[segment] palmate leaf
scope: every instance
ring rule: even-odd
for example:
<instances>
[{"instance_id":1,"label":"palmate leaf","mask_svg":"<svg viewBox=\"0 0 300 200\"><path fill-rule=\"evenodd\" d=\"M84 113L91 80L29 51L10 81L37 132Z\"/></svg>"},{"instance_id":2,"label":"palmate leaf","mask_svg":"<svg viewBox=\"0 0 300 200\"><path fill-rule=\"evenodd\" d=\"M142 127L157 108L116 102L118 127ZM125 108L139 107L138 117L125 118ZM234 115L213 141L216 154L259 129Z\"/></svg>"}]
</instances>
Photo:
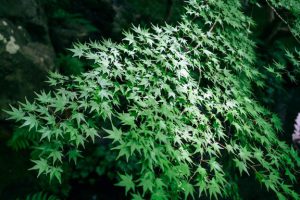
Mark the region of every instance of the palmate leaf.
<instances>
[{"instance_id":1,"label":"palmate leaf","mask_svg":"<svg viewBox=\"0 0 300 200\"><path fill-rule=\"evenodd\" d=\"M49 153L49 158L52 158L53 162L53 165L56 161L60 161L62 164L62 159L63 155L61 151L55 150L53 151L51 151L50 155Z\"/></svg>"},{"instance_id":2,"label":"palmate leaf","mask_svg":"<svg viewBox=\"0 0 300 200\"><path fill-rule=\"evenodd\" d=\"M242 160L246 162L246 161L250 161L251 155L251 154L244 146L242 149L241 147L239 154L238 154Z\"/></svg>"},{"instance_id":3,"label":"palmate leaf","mask_svg":"<svg viewBox=\"0 0 300 200\"><path fill-rule=\"evenodd\" d=\"M291 181L291 182L295 183L296 182L296 178L291 172L288 168L287 170L286 168L285 175L289 176L288 177Z\"/></svg>"},{"instance_id":4,"label":"palmate leaf","mask_svg":"<svg viewBox=\"0 0 300 200\"><path fill-rule=\"evenodd\" d=\"M274 126L278 131L282 131L282 125L281 121L277 115L273 114L271 120L274 125Z\"/></svg>"},{"instance_id":5,"label":"palmate leaf","mask_svg":"<svg viewBox=\"0 0 300 200\"><path fill-rule=\"evenodd\" d=\"M62 112L65 108L67 104L68 102L69 104L69 100L67 99L65 95L56 95L56 97L52 102L51 106L55 108L55 112L60 112L58 111Z\"/></svg>"},{"instance_id":6,"label":"palmate leaf","mask_svg":"<svg viewBox=\"0 0 300 200\"><path fill-rule=\"evenodd\" d=\"M61 167L51 167L49 171L50 181L54 178L60 183L62 182L61 177L61 175L63 171Z\"/></svg>"},{"instance_id":7,"label":"palmate leaf","mask_svg":"<svg viewBox=\"0 0 300 200\"><path fill-rule=\"evenodd\" d=\"M73 51L73 56L76 57L80 57L78 58L82 57L85 52L84 50L86 50L86 48L84 48L85 46L78 43L71 49L69 49L72 53Z\"/></svg>"},{"instance_id":8,"label":"palmate leaf","mask_svg":"<svg viewBox=\"0 0 300 200\"><path fill-rule=\"evenodd\" d=\"M235 164L238 169L241 175L244 171L245 172L249 175L249 172L248 172L246 163L243 161L237 160L239 159L234 159Z\"/></svg>"},{"instance_id":9,"label":"palmate leaf","mask_svg":"<svg viewBox=\"0 0 300 200\"><path fill-rule=\"evenodd\" d=\"M37 97L36 99L40 102L43 103L51 103L53 99L52 99L50 91L49 93L47 93L44 91L43 90L40 94L36 93L35 93Z\"/></svg>"},{"instance_id":10,"label":"palmate leaf","mask_svg":"<svg viewBox=\"0 0 300 200\"><path fill-rule=\"evenodd\" d=\"M101 137L100 136L95 128L88 128L87 126L83 126L83 131L85 132L86 136L86 137L90 137L90 140L91 138L93 142L95 142L95 138L97 137Z\"/></svg>"},{"instance_id":11,"label":"palmate leaf","mask_svg":"<svg viewBox=\"0 0 300 200\"><path fill-rule=\"evenodd\" d=\"M37 116L35 116L31 114L28 115L30 116L23 117L24 122L20 127L30 126L29 127L29 131L33 128L35 127L36 129L39 123L36 117Z\"/></svg>"},{"instance_id":12,"label":"palmate leaf","mask_svg":"<svg viewBox=\"0 0 300 200\"><path fill-rule=\"evenodd\" d=\"M10 106L12 110L10 111L3 110L5 111L3 112L6 112L10 117L8 119L19 121L23 119L25 115L25 114L21 108L18 108L18 109L14 107Z\"/></svg>"},{"instance_id":13,"label":"palmate leaf","mask_svg":"<svg viewBox=\"0 0 300 200\"><path fill-rule=\"evenodd\" d=\"M47 138L49 142L50 141L53 134L53 132L48 128L45 127L41 128L38 132L42 134L40 138L41 141L46 138L46 140Z\"/></svg>"},{"instance_id":14,"label":"palmate leaf","mask_svg":"<svg viewBox=\"0 0 300 200\"><path fill-rule=\"evenodd\" d=\"M154 180L149 177L145 176L143 178L142 177L138 186L141 186L143 189L144 193L148 192L146 191L153 192L153 188L155 183L152 181Z\"/></svg>"},{"instance_id":15,"label":"palmate leaf","mask_svg":"<svg viewBox=\"0 0 300 200\"><path fill-rule=\"evenodd\" d=\"M84 115L83 114L78 112L79 113L74 113L76 114L72 115L72 119L75 119L77 123L78 126L82 125L81 124L81 122L86 122L85 119Z\"/></svg>"},{"instance_id":16,"label":"palmate leaf","mask_svg":"<svg viewBox=\"0 0 300 200\"><path fill-rule=\"evenodd\" d=\"M77 159L80 158L84 157L81 155L81 151L80 151L76 149L71 149L70 151L69 149L67 156L68 154L69 163L72 159L76 165L77 162Z\"/></svg>"},{"instance_id":17,"label":"palmate leaf","mask_svg":"<svg viewBox=\"0 0 300 200\"><path fill-rule=\"evenodd\" d=\"M27 99L26 97L25 99L25 103L20 103L20 104L23 108L24 110L29 111L35 111L37 107L36 107L35 103L30 103Z\"/></svg>"},{"instance_id":18,"label":"palmate leaf","mask_svg":"<svg viewBox=\"0 0 300 200\"><path fill-rule=\"evenodd\" d=\"M135 184L132 179L133 179L131 175L126 174L124 175L120 174L119 176L121 179L122 180L115 185L125 187L125 190L126 194L127 194L129 190L134 190L135 188Z\"/></svg>"},{"instance_id":19,"label":"palmate leaf","mask_svg":"<svg viewBox=\"0 0 300 200\"><path fill-rule=\"evenodd\" d=\"M35 163L35 165L31 168L29 169L32 170L38 170L38 176L40 176L42 174L47 174L49 169L49 167L48 163L46 159L42 159L42 158L38 160L33 160L31 161Z\"/></svg>"},{"instance_id":20,"label":"palmate leaf","mask_svg":"<svg viewBox=\"0 0 300 200\"><path fill-rule=\"evenodd\" d=\"M220 185L216 182L215 178L212 178L212 179L209 183L207 187L208 189L210 198L215 197L213 198L218 199L218 195L222 194L221 193L221 190Z\"/></svg>"},{"instance_id":21,"label":"palmate leaf","mask_svg":"<svg viewBox=\"0 0 300 200\"><path fill-rule=\"evenodd\" d=\"M135 121L134 123L135 118L128 113L121 113L123 114L119 114L119 118L124 125L128 125L132 127L136 126L135 125Z\"/></svg>"},{"instance_id":22,"label":"palmate leaf","mask_svg":"<svg viewBox=\"0 0 300 200\"><path fill-rule=\"evenodd\" d=\"M129 44L135 43L134 35L132 33L128 32L124 32L125 38L122 40L127 41L128 41Z\"/></svg>"},{"instance_id":23,"label":"palmate leaf","mask_svg":"<svg viewBox=\"0 0 300 200\"><path fill-rule=\"evenodd\" d=\"M140 194L138 193L136 194L132 194L132 200L144 200Z\"/></svg>"},{"instance_id":24,"label":"palmate leaf","mask_svg":"<svg viewBox=\"0 0 300 200\"><path fill-rule=\"evenodd\" d=\"M194 189L193 185L187 182L183 182L181 188L182 186L182 188L184 192L185 199L189 198L188 197L188 196L192 196L193 200L194 198Z\"/></svg>"},{"instance_id":25,"label":"palmate leaf","mask_svg":"<svg viewBox=\"0 0 300 200\"><path fill-rule=\"evenodd\" d=\"M287 199L284 195L280 193L276 193L278 200L287 200Z\"/></svg>"},{"instance_id":26,"label":"palmate leaf","mask_svg":"<svg viewBox=\"0 0 300 200\"><path fill-rule=\"evenodd\" d=\"M104 129L109 135L103 138L108 138L113 140L113 143L117 142L118 140L118 142L122 140L122 133L123 135L122 131L113 126L112 125L112 130L108 130Z\"/></svg>"}]
</instances>

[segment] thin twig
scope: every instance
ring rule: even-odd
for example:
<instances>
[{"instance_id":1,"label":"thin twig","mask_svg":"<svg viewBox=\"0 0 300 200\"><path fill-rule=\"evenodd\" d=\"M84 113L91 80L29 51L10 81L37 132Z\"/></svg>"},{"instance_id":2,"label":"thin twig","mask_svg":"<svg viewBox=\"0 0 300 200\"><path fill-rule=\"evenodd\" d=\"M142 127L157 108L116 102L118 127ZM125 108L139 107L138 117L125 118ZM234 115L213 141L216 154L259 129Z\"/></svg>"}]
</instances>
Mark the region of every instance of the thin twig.
<instances>
[{"instance_id":1,"label":"thin twig","mask_svg":"<svg viewBox=\"0 0 300 200\"><path fill-rule=\"evenodd\" d=\"M211 33L214 28L217 22L217 20L216 20L211 27L207 33L208 33L209 35L210 31Z\"/></svg>"},{"instance_id":2,"label":"thin twig","mask_svg":"<svg viewBox=\"0 0 300 200\"><path fill-rule=\"evenodd\" d=\"M171 12L173 12L173 8L174 4L173 0L168 0L167 2L168 6L167 4L168 8L167 6L167 11L165 19L166 22L169 22L171 17L173 13Z\"/></svg>"},{"instance_id":3,"label":"thin twig","mask_svg":"<svg viewBox=\"0 0 300 200\"><path fill-rule=\"evenodd\" d=\"M269 2L268 0L266 0L266 1L268 5L280 19L287 25L288 25L288 23L276 10Z\"/></svg>"},{"instance_id":4,"label":"thin twig","mask_svg":"<svg viewBox=\"0 0 300 200\"><path fill-rule=\"evenodd\" d=\"M217 22L216 20L210 28L208 32L206 33L208 34L212 32ZM202 43L198 43L193 49L196 49L194 50L198 49L201 44ZM193 50L191 50L186 53L189 53Z\"/></svg>"},{"instance_id":5,"label":"thin twig","mask_svg":"<svg viewBox=\"0 0 300 200\"><path fill-rule=\"evenodd\" d=\"M280 15L274 7L270 4L268 0L266 0L266 2L268 5L279 18L279 19L287 25L290 32L297 42L300 44L300 42L298 38L296 37L292 31L292 29L288 22Z\"/></svg>"}]
</instances>

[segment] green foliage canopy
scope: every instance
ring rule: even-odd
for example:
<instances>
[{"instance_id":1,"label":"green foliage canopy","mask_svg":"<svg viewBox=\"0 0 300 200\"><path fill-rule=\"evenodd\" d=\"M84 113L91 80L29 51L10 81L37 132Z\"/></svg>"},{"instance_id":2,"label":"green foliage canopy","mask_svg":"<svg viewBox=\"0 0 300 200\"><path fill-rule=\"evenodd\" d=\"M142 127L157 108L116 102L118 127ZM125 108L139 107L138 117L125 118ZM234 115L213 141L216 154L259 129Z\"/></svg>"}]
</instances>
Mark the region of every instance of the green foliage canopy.
<instances>
[{"instance_id":1,"label":"green foliage canopy","mask_svg":"<svg viewBox=\"0 0 300 200\"><path fill-rule=\"evenodd\" d=\"M33 160L34 165L32 169L38 171L38 175L44 174L61 181L63 172L63 162L76 161L81 155L80 150L87 142L105 138L111 140L111 150L118 153L117 159L124 163L129 163L135 167L118 168L119 181L116 185L125 187L125 191L134 199L148 198L158 200L206 196L212 198L227 197L238 200L237 175L247 174L253 176L269 190L274 191L279 199L299 199L299 195L291 188L295 178L295 171L300 165L300 160L296 151L278 139L277 132L281 130L281 124L279 118L261 105L254 97L254 87L266 88L267 76L280 77L284 67L276 64L267 67L255 66L255 44L251 39L252 19L244 14L239 0L209 0L205 1L189 0L186 4L186 13L179 24L175 26L166 25L162 27L154 26L149 30L138 26L125 33L123 43L117 44L107 40L102 42L78 43L71 50L76 57L90 60L93 69L78 76L63 76L57 73L52 73L48 81L53 88L50 93L41 92L33 103L27 101L7 112L13 120L20 122L22 126L41 134L34 142L39 158ZM297 0L289 0L290 7L283 2L273 1L268 2L274 9L283 7L293 12L295 18L299 17L299 11L291 4L297 4ZM298 66L299 51L288 53ZM291 27L293 33L300 33L296 26Z\"/></svg>"}]
</instances>

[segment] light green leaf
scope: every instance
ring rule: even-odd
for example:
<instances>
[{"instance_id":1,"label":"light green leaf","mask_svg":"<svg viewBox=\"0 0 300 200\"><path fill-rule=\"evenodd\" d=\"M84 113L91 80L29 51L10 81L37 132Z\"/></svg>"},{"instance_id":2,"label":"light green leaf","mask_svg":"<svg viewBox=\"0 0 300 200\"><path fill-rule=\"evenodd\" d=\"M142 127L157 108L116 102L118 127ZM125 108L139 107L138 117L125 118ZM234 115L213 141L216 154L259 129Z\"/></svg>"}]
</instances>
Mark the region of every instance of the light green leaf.
<instances>
[{"instance_id":1,"label":"light green leaf","mask_svg":"<svg viewBox=\"0 0 300 200\"><path fill-rule=\"evenodd\" d=\"M135 184L132 179L133 179L132 176L133 175L127 175L129 174L121 175L120 173L119 177L121 178L121 181L115 185L125 187L125 190L126 194L127 194L129 190L135 190Z\"/></svg>"}]
</instances>

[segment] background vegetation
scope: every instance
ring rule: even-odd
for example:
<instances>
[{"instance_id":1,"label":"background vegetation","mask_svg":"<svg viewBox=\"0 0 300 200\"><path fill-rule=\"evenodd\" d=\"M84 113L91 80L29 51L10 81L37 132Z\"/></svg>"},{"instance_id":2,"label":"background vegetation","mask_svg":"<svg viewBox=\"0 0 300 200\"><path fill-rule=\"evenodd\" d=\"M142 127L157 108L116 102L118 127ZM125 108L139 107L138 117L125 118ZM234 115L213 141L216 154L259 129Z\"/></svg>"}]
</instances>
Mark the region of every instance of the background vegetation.
<instances>
[{"instance_id":1,"label":"background vegetation","mask_svg":"<svg viewBox=\"0 0 300 200\"><path fill-rule=\"evenodd\" d=\"M88 0L84 1L54 0L34 0L10 1L0 0L0 33L1 97L0 102L1 108L7 110L9 104L16 105L17 101L24 101L25 95L30 102L34 97L34 91L43 90L47 92L49 88L45 83L47 74L51 71L57 71L66 76L77 75L93 69L93 65L89 60L77 59L69 50L74 42L86 42L105 39L110 39L116 42L121 42L123 38L122 31L127 30L134 24L148 29L153 25L164 26L166 21L169 24L177 24L185 10L183 8L185 2L178 0L145 0L141 1L131 0L124 1L112 0ZM114 162L118 152L111 151L108 140L97 140L93 143L85 143L85 149L82 153L83 159L73 160L78 164L65 166L64 177L62 185L55 179L50 182L48 177L41 176L37 180L35 172L26 170L32 167L31 159L37 152L30 149L33 140L39 140L39 135L33 129L29 131L25 128L19 128L5 119L6 114L1 112L0 155L0 199L23 199L30 194L29 199L57 198L78 199L125 199L130 197L126 196L123 188L115 186L116 180L116 168L120 168L124 163ZM254 86L256 99L264 106L278 114L283 125L283 132L278 136L291 145L294 119L300 110L300 89L297 82L299 75L293 68L299 66L299 55L295 50L299 50L298 29L290 30L292 25L297 27L300 6L289 1L279 3L275 1L241 1L242 11L254 21L249 22L249 26L253 23L251 39L255 44L255 66L264 66L264 78L266 86L262 88L258 79ZM239 193L243 199L275 199L274 195L256 183L254 179L244 174L238 181ZM274 61L281 75L273 76L278 72L267 66L274 66ZM133 166L122 166L132 171Z\"/></svg>"}]
</instances>

